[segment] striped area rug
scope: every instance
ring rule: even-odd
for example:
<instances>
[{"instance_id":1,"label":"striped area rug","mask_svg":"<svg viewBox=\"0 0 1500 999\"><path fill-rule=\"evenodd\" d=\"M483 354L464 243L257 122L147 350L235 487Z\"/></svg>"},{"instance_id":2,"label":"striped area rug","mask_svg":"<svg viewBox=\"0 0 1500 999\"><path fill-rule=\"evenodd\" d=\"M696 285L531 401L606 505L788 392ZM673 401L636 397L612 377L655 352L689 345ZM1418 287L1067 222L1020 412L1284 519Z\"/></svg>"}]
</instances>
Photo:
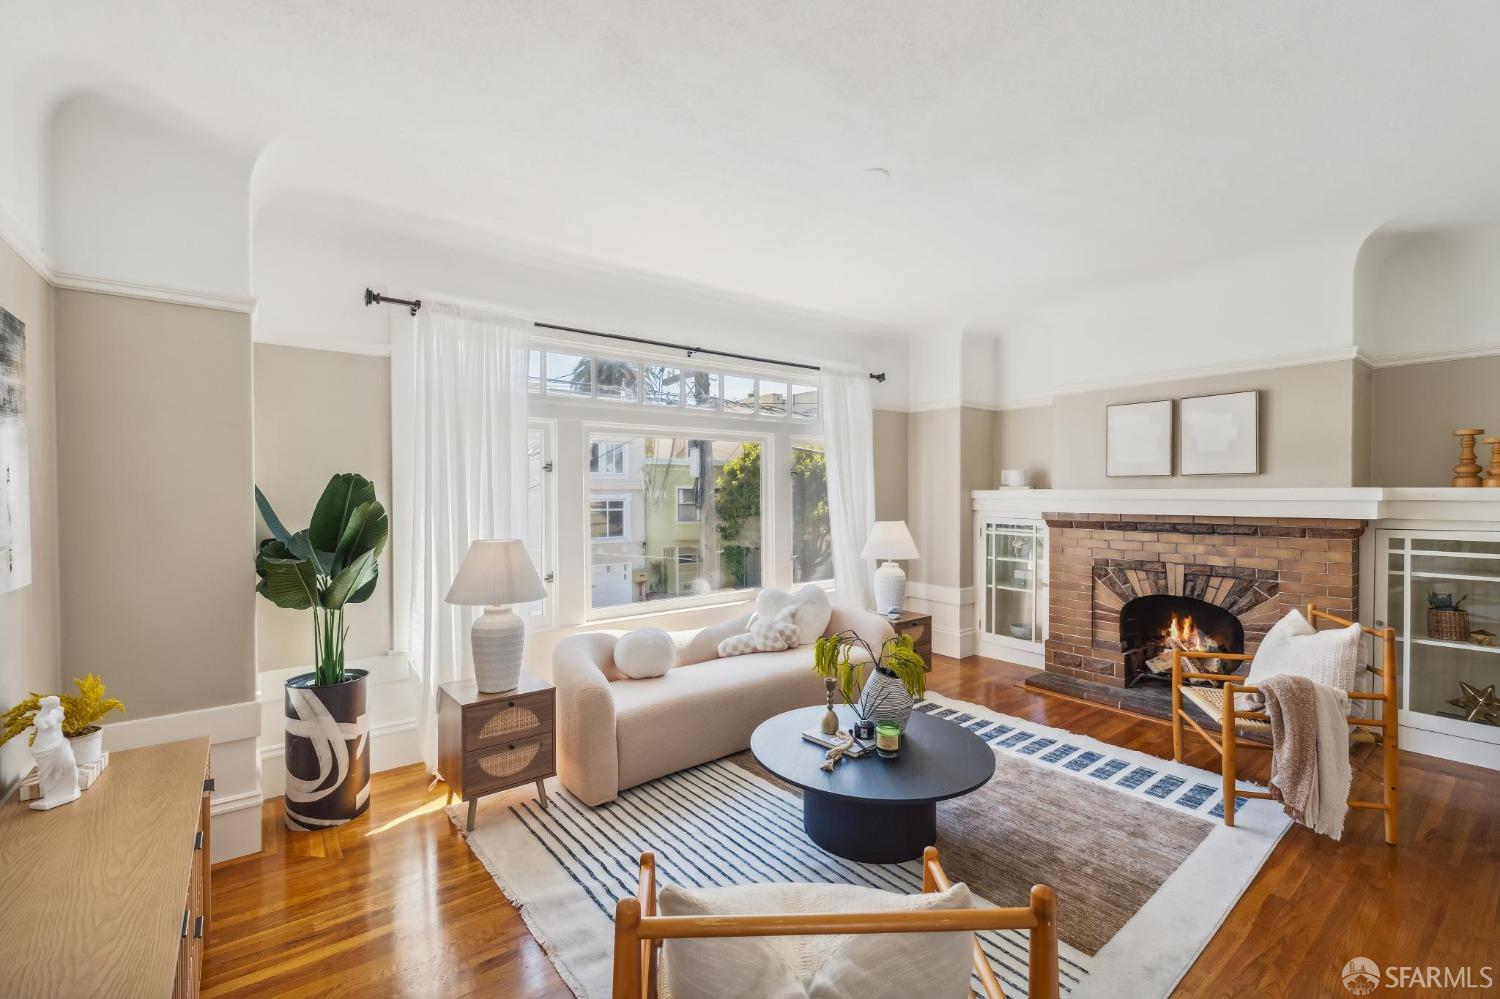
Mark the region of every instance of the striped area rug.
<instances>
[{"instance_id":1,"label":"striped area rug","mask_svg":"<svg viewBox=\"0 0 1500 999\"><path fill-rule=\"evenodd\" d=\"M718 760L626 791L614 802L592 809L550 785L552 807L544 812L526 791L483 799L469 842L578 997L609 996L613 913L618 898L634 894L639 854L655 852L662 880L698 887L759 882L840 882L910 893L922 890L919 864L879 865L848 862L816 847L803 833L798 795L729 760ZM1066 799L1097 814L1070 815L1070 837L1119 821L1120 810L1148 807L1196 818L1207 831L1176 868L1102 946L1086 951L1062 942L1061 979L1064 996L1166 996L1205 946L1290 824L1273 803L1239 798L1236 829L1223 828L1218 775L932 694L917 708L975 731L1004 759L1009 756L1116 794L1079 793ZM1026 935L1021 932L982 933L981 944L1009 996L1026 996ZM1055 874L1060 897L1073 877L1085 896L1091 864ZM1004 863L1005 843L993 844L989 855ZM986 899L998 905L1022 904L1022 897ZM462 829L459 806L449 811Z\"/></svg>"}]
</instances>

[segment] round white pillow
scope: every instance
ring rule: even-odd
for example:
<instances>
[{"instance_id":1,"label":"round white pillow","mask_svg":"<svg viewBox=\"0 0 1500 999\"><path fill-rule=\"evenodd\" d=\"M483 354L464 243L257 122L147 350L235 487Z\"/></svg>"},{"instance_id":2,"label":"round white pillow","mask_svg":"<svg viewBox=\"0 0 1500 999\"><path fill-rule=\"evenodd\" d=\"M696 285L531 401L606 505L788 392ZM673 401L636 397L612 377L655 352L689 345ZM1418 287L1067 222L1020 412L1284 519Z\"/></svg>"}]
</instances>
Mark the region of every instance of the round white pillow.
<instances>
[{"instance_id":1,"label":"round white pillow","mask_svg":"<svg viewBox=\"0 0 1500 999\"><path fill-rule=\"evenodd\" d=\"M664 676L675 664L676 654L676 645L670 634L659 628L647 627L630 631L618 639L614 651L615 668L627 678L642 679Z\"/></svg>"}]
</instances>

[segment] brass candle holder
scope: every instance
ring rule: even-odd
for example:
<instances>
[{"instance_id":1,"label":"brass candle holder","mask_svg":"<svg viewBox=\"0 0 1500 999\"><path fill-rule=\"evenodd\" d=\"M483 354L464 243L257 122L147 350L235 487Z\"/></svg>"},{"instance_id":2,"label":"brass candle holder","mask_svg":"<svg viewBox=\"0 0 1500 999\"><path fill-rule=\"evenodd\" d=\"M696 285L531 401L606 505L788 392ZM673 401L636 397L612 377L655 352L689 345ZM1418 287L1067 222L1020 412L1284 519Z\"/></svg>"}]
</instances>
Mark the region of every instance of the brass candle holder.
<instances>
[{"instance_id":1,"label":"brass candle holder","mask_svg":"<svg viewBox=\"0 0 1500 999\"><path fill-rule=\"evenodd\" d=\"M1485 432L1481 427L1480 429L1461 429L1453 431L1453 435L1460 439L1460 462L1454 466L1454 477L1451 484L1455 487L1479 487L1484 483L1480 474L1483 470L1476 460L1476 439Z\"/></svg>"}]
</instances>

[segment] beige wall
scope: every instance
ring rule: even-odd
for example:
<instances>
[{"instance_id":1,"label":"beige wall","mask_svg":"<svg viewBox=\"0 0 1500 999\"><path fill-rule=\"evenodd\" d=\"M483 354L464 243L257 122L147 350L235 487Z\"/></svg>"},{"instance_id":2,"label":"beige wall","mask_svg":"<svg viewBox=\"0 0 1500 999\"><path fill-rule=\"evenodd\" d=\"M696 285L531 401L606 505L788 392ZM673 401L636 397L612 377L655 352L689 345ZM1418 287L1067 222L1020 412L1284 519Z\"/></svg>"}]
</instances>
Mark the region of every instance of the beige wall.
<instances>
[{"instance_id":1,"label":"beige wall","mask_svg":"<svg viewBox=\"0 0 1500 999\"><path fill-rule=\"evenodd\" d=\"M962 538L967 536L967 523L956 523L953 512L959 481L961 426L960 409L956 408L910 413L908 421L908 464L910 471L907 494L907 522L921 557L905 564L910 581L941 586L961 586L957 551Z\"/></svg>"},{"instance_id":2,"label":"beige wall","mask_svg":"<svg viewBox=\"0 0 1500 999\"><path fill-rule=\"evenodd\" d=\"M1034 488L1050 488L1053 454L1053 406L1048 405L1000 411L993 413L994 431L994 482L988 489L999 485L999 474L1002 469L1020 469L1028 472L1028 485Z\"/></svg>"},{"instance_id":3,"label":"beige wall","mask_svg":"<svg viewBox=\"0 0 1500 999\"><path fill-rule=\"evenodd\" d=\"M26 324L26 388L32 565L32 582L27 586L0 595L0 712L34 691L52 692L61 690L58 572L57 483L57 435L55 394L55 329L52 288L5 244L0 242L0 305ZM0 749L0 800L31 765L25 737L12 740Z\"/></svg>"},{"instance_id":4,"label":"beige wall","mask_svg":"<svg viewBox=\"0 0 1500 999\"><path fill-rule=\"evenodd\" d=\"M1354 440L1354 361L1339 361L1173 381L1059 396L1053 403L1054 430L1052 484L1054 488L1172 488L1246 485L1261 486L1351 486L1355 481ZM1105 475L1105 407L1112 404L1259 389L1260 393L1260 475L1110 478Z\"/></svg>"},{"instance_id":5,"label":"beige wall","mask_svg":"<svg viewBox=\"0 0 1500 999\"><path fill-rule=\"evenodd\" d=\"M906 520L908 509L907 489L908 427L908 413L876 409L874 413L874 463L876 520Z\"/></svg>"},{"instance_id":6,"label":"beige wall","mask_svg":"<svg viewBox=\"0 0 1500 999\"><path fill-rule=\"evenodd\" d=\"M391 498L391 429L390 358L262 344L254 345L254 478L285 525L293 531L306 527L316 502L331 475L354 471L373 481L377 496L389 509ZM283 610L258 597L255 602L258 669L269 670L312 665L311 613ZM346 620L350 628L345 654L352 660L387 653L392 642L390 546L380 559L380 581L370 601L349 607Z\"/></svg>"},{"instance_id":7,"label":"beige wall","mask_svg":"<svg viewBox=\"0 0 1500 999\"><path fill-rule=\"evenodd\" d=\"M99 672L133 719L246 701L254 698L252 427L250 319L248 315L61 289L56 295L59 528L61 541L62 653L66 675Z\"/></svg>"},{"instance_id":8,"label":"beige wall","mask_svg":"<svg viewBox=\"0 0 1500 999\"><path fill-rule=\"evenodd\" d=\"M1375 479L1373 446L1374 396L1374 371L1362 361L1356 361L1352 366L1352 410L1351 445L1352 455L1351 484L1355 486L1368 486L1378 484Z\"/></svg>"},{"instance_id":9,"label":"beige wall","mask_svg":"<svg viewBox=\"0 0 1500 999\"><path fill-rule=\"evenodd\" d=\"M1380 368L1374 370L1371 439L1373 483L1382 486L1451 486L1453 465L1458 461L1458 444L1451 431L1460 428L1484 428L1494 435L1500 432L1500 355ZM1487 463L1489 447L1479 447L1481 463Z\"/></svg>"},{"instance_id":10,"label":"beige wall","mask_svg":"<svg viewBox=\"0 0 1500 999\"><path fill-rule=\"evenodd\" d=\"M972 494L974 490L995 488L998 483L998 473L995 463L996 450L994 412L966 407L960 411L960 460L957 464L958 477L957 492L951 503L951 514L958 527L958 543L956 555L958 566L958 580L947 585L963 587L972 585L973 569ZM945 559L953 557L944 552Z\"/></svg>"}]
</instances>

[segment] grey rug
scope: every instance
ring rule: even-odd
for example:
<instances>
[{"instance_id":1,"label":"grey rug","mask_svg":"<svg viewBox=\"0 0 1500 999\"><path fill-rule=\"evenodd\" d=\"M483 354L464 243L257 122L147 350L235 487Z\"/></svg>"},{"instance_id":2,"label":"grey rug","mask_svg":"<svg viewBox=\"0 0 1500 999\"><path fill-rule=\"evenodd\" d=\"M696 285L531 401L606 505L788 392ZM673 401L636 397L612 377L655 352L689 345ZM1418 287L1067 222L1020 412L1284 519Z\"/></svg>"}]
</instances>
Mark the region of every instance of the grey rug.
<instances>
[{"instance_id":1,"label":"grey rug","mask_svg":"<svg viewBox=\"0 0 1500 999\"><path fill-rule=\"evenodd\" d=\"M1062 992L1067 996L1166 996L1200 953L1290 824L1273 802L1245 801L1234 830L1222 826L1217 775L934 695L920 708L973 731L997 752L997 777L983 789L939 808L939 845L948 873L967 882L979 898L996 905L1024 904L1031 884L1048 882L1058 892ZM876 865L850 862L826 853L805 838L798 796L728 758L629 789L608 805L589 809L558 788L545 812L526 790L485 798L469 842L578 996L608 997L612 957L612 916L617 899L634 894L639 854L654 851L663 881L700 886L763 882L840 882L907 892L921 891L920 864ZM1026 995L1026 933L979 933L980 945L1010 997ZM459 807L449 811L462 828Z\"/></svg>"},{"instance_id":2,"label":"grey rug","mask_svg":"<svg viewBox=\"0 0 1500 999\"><path fill-rule=\"evenodd\" d=\"M1054 885L1057 896L1060 939L1087 954L1094 955L1127 923L1210 833L1213 820L1163 810L1159 805L1119 795L1104 785L1082 781L1070 773L1036 764L1026 757L1013 756L1001 761L991 782L974 793L938 804L939 847L944 868L955 881L961 880L986 899L1026 899L1032 884ZM731 760L798 797L801 792L768 773L746 751Z\"/></svg>"}]
</instances>

